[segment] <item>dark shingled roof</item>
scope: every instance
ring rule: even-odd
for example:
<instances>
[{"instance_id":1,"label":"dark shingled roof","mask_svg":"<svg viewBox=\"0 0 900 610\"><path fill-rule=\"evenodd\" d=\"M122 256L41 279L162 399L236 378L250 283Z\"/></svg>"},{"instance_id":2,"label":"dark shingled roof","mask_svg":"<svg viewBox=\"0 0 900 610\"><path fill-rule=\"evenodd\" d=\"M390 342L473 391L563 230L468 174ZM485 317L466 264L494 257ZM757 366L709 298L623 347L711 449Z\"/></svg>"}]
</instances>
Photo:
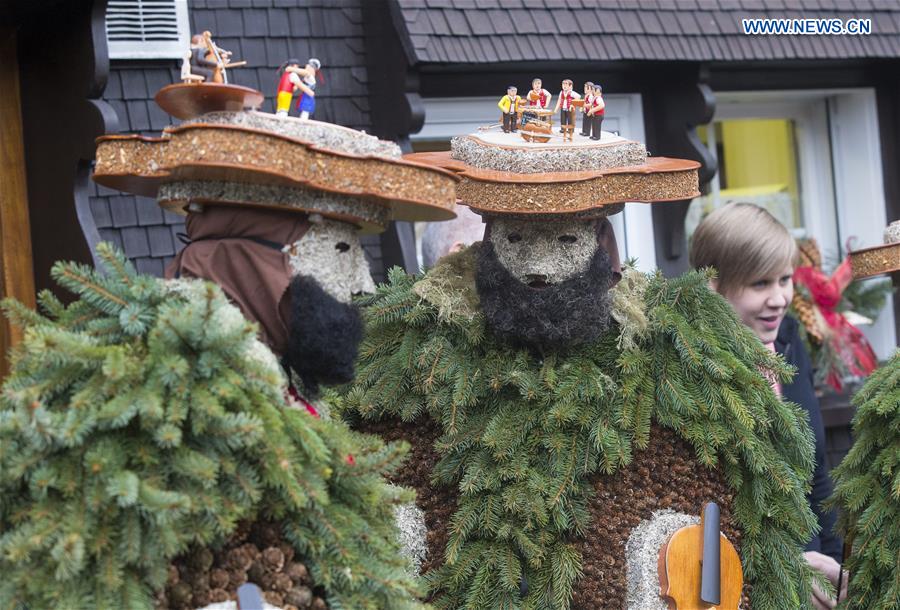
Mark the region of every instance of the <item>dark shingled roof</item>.
<instances>
[{"instance_id":1,"label":"dark shingled roof","mask_svg":"<svg viewBox=\"0 0 900 610\"><path fill-rule=\"evenodd\" d=\"M859 59L900 57L900 2L893 0L500 0L471 2L460 0L394 0L399 10L399 31L407 39L405 47L411 63L492 63L508 61L571 61L580 59L594 61L646 60L721 61ZM741 19L757 17L799 19L871 19L872 34L861 36L806 35L788 36L766 35L747 36L742 33Z\"/></svg>"},{"instance_id":2,"label":"dark shingled roof","mask_svg":"<svg viewBox=\"0 0 900 610\"><path fill-rule=\"evenodd\" d=\"M320 57L324 78L318 87L315 118L359 129L371 130L368 94L368 77L365 63L361 0L191 0L189 10L192 32L210 30L221 47L233 51L235 60L246 60L250 67L230 70L230 82L259 89L267 96L262 111L274 112L274 93L277 83L276 70L283 61L292 56L304 60L310 57ZM162 211L153 199L128 195L91 184L90 207L100 239L116 243L142 272L160 275L182 245L176 234L184 231L184 217ZM164 86L179 81L180 61L117 61L113 60L104 98L117 112L121 132L157 136L164 127L178 122L160 109L153 100L155 93ZM383 281L385 277L378 236L366 236L363 240L376 281Z\"/></svg>"}]
</instances>

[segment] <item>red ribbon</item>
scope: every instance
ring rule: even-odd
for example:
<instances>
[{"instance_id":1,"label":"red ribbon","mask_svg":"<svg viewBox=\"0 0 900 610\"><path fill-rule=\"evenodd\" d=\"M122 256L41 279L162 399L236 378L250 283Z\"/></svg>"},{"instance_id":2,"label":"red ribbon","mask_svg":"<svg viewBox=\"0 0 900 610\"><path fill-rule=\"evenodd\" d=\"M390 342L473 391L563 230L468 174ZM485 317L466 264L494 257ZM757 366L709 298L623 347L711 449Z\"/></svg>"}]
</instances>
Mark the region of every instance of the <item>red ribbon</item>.
<instances>
[{"instance_id":1,"label":"red ribbon","mask_svg":"<svg viewBox=\"0 0 900 610\"><path fill-rule=\"evenodd\" d=\"M313 405L309 403L306 399L302 397L293 385L289 385L288 389L290 396L300 403L305 407L309 414L317 418L321 417L318 412Z\"/></svg>"},{"instance_id":2,"label":"red ribbon","mask_svg":"<svg viewBox=\"0 0 900 610\"><path fill-rule=\"evenodd\" d=\"M796 284L806 287L826 324L830 333L823 339L829 342L842 361L846 364L851 373L858 376L866 376L877 368L877 359L870 345L863 334L835 309L840 302L844 291L853 278L849 259L845 259L839 266L829 279L820 269L809 266L800 267L795 270L793 278ZM842 388L840 376L833 370L827 375L827 382L839 392Z\"/></svg>"}]
</instances>

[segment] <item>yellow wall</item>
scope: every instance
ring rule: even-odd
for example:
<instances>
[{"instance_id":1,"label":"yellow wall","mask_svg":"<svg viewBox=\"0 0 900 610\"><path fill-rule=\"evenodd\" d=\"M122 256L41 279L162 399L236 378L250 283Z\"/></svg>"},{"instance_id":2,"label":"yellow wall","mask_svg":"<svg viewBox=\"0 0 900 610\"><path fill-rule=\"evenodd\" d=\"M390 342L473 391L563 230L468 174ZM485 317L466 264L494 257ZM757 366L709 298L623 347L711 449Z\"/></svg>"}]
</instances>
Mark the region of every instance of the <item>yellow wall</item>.
<instances>
[{"instance_id":1,"label":"yellow wall","mask_svg":"<svg viewBox=\"0 0 900 610\"><path fill-rule=\"evenodd\" d=\"M793 200L798 199L798 178L793 125L791 121L780 120L749 119L722 121L722 132L724 156L725 181L729 189L776 184L785 184Z\"/></svg>"},{"instance_id":2,"label":"yellow wall","mask_svg":"<svg viewBox=\"0 0 900 610\"><path fill-rule=\"evenodd\" d=\"M791 226L800 226L802 216L800 208L799 185L796 144L793 122L789 120L763 119L720 120L715 123L717 139L721 153L720 166L723 195L738 197L781 191L786 191L791 201L793 222L788 218L781 219ZM698 126L698 136L708 144L707 132L708 126Z\"/></svg>"}]
</instances>

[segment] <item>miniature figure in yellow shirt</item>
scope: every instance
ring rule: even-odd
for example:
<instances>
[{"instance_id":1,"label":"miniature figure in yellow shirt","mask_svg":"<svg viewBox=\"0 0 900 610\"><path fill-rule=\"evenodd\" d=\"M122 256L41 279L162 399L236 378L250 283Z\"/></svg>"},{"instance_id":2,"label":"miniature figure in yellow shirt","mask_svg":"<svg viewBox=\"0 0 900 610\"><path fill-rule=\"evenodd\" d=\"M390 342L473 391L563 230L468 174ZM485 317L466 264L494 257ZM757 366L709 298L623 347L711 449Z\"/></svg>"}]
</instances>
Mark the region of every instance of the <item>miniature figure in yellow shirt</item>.
<instances>
[{"instance_id":1,"label":"miniature figure in yellow shirt","mask_svg":"<svg viewBox=\"0 0 900 610\"><path fill-rule=\"evenodd\" d=\"M516 134L518 126L518 114L519 108L522 102L522 98L516 94L518 89L514 86L510 85L507 89L507 94L498 102L498 106L501 110L502 114L503 131L507 133L511 132Z\"/></svg>"}]
</instances>

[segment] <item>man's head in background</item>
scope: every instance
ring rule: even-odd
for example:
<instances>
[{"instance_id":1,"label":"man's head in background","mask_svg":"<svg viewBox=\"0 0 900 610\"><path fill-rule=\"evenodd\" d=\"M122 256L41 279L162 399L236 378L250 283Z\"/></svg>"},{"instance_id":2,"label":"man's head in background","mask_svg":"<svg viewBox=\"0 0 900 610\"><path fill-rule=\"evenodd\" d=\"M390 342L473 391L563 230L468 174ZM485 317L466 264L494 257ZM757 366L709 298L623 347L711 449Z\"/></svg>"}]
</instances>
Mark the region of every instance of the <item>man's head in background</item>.
<instances>
[{"instance_id":1,"label":"man's head in background","mask_svg":"<svg viewBox=\"0 0 900 610\"><path fill-rule=\"evenodd\" d=\"M455 211L457 215L456 219L450 221L429 223L422 234L422 247L423 267L427 269L433 267L441 257L459 250L477 241L482 240L484 233L484 224L482 218L467 207L457 205Z\"/></svg>"}]
</instances>

